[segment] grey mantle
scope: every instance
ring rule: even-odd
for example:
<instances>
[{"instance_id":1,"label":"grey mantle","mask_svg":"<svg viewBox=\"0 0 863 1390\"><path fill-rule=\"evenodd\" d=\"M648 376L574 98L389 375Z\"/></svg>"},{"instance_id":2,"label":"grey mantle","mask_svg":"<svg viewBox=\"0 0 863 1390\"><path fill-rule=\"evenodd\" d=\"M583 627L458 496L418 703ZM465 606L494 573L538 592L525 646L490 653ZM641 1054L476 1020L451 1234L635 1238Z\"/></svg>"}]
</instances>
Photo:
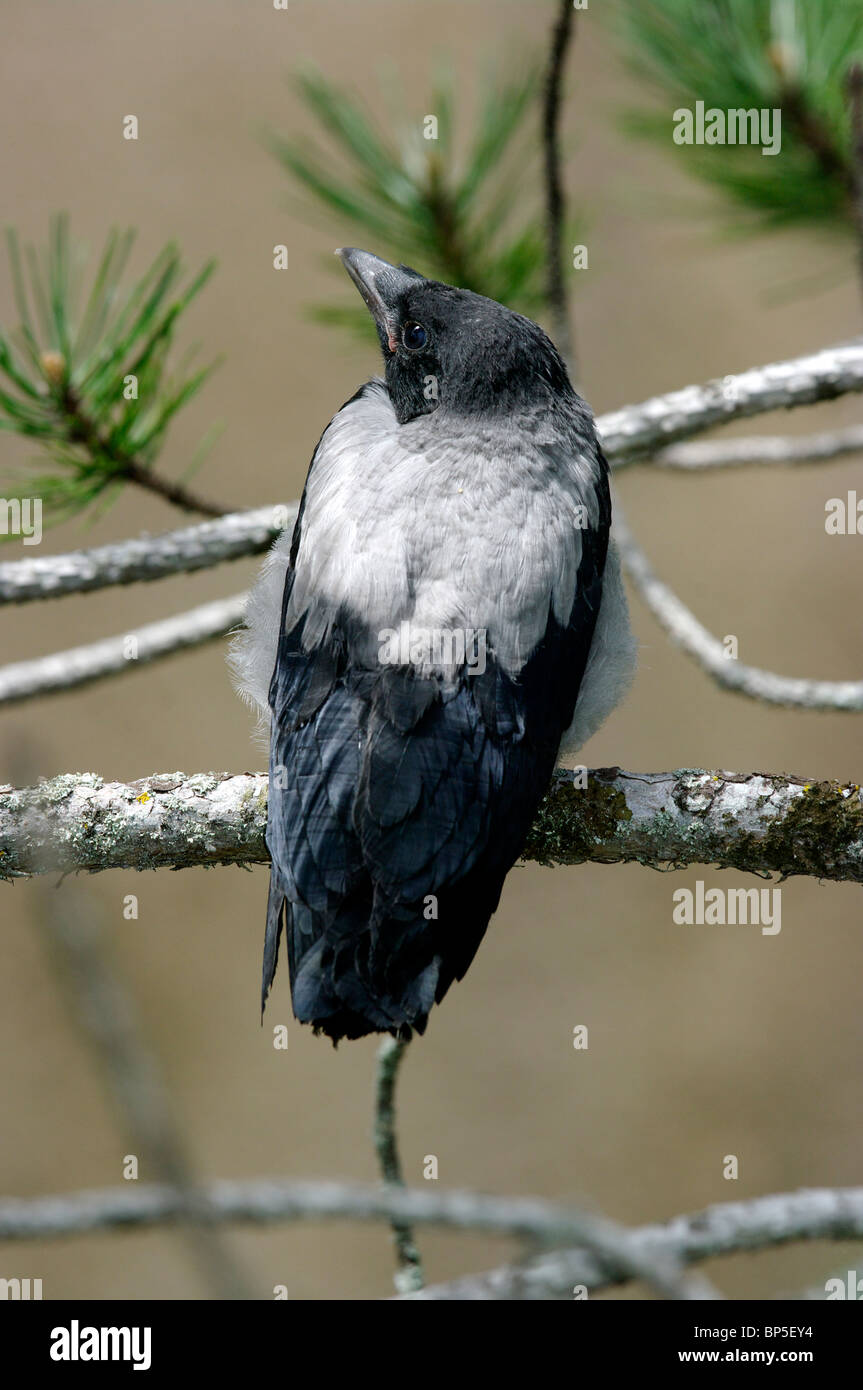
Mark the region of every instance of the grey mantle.
<instances>
[{"instance_id":1,"label":"grey mantle","mask_svg":"<svg viewBox=\"0 0 863 1390\"><path fill-rule=\"evenodd\" d=\"M559 770L532 827L523 857L546 864L635 862L664 870L700 863L761 874L801 875L863 883L863 799L859 785L819 782L783 775L694 770L642 774L607 767L586 774ZM107 782L93 774L65 774L23 790L0 785L0 878L12 879L47 872L99 871L111 868L151 869L265 862L267 779L262 774L173 772L126 783Z\"/></svg>"}]
</instances>

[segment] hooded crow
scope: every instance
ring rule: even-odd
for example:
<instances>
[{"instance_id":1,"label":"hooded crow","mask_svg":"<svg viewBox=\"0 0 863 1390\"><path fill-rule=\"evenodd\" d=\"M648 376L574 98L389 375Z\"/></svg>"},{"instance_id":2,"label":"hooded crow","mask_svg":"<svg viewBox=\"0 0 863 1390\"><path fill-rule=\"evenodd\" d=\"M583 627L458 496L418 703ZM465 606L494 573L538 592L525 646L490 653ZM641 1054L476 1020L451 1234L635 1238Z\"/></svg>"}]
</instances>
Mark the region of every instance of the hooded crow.
<instances>
[{"instance_id":1,"label":"hooded crow","mask_svg":"<svg viewBox=\"0 0 863 1390\"><path fill-rule=\"evenodd\" d=\"M375 320L385 362L385 379L370 379L333 417L314 451L295 527L278 539L248 600L247 623L232 656L238 688L270 719L268 838L271 866L262 984L262 1008L275 975L281 933L285 931L294 1014L335 1041L382 1031L406 1039L425 1030L430 1009L468 969L562 751L580 747L620 699L632 678L634 648L617 561L609 542L611 510L607 469L589 408L573 390L557 349L534 322L485 297L435 281L356 248L337 252Z\"/></svg>"}]
</instances>

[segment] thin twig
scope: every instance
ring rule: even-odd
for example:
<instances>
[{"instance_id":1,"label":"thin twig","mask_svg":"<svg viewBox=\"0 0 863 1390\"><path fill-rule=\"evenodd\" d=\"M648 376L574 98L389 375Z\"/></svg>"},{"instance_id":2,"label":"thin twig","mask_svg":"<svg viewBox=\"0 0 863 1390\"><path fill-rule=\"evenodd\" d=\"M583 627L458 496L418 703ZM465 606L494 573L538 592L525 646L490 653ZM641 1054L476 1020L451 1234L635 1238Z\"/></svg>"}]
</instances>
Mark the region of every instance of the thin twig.
<instances>
[{"instance_id":1,"label":"thin twig","mask_svg":"<svg viewBox=\"0 0 863 1390\"><path fill-rule=\"evenodd\" d=\"M49 656L0 667L0 705L10 704L40 695L67 691L105 677L125 674L141 665L221 637L243 620L247 595L243 593L224 599L216 600L184 613L83 646L56 653Z\"/></svg>"},{"instance_id":2,"label":"thin twig","mask_svg":"<svg viewBox=\"0 0 863 1390\"><path fill-rule=\"evenodd\" d=\"M722 642L707 630L669 586L659 579L625 522L620 507L615 508L615 538L624 568L652 613L674 643L695 660L720 687L771 704L804 709L855 712L863 709L863 681L833 681L785 676L731 659Z\"/></svg>"},{"instance_id":3,"label":"thin twig","mask_svg":"<svg viewBox=\"0 0 863 1390\"><path fill-rule=\"evenodd\" d=\"M727 440L698 440L677 444L657 452L650 458L628 460L630 464L646 463L658 468L698 472L712 469L759 465L794 466L833 461L846 455L863 451L863 425L853 425L846 428L800 436L758 436ZM612 464L618 471L623 464Z\"/></svg>"},{"instance_id":4,"label":"thin twig","mask_svg":"<svg viewBox=\"0 0 863 1390\"><path fill-rule=\"evenodd\" d=\"M398 1073L408 1045L406 1041L386 1036L380 1045L377 1055L375 1099L375 1118L374 1141L386 1190L405 1188L398 1149L395 1098L395 1091ZM410 1293L423 1289L424 1281L421 1258L411 1226L394 1218L391 1222L397 1261L394 1283L398 1293Z\"/></svg>"},{"instance_id":5,"label":"thin twig","mask_svg":"<svg viewBox=\"0 0 863 1390\"><path fill-rule=\"evenodd\" d=\"M829 181L838 182L846 193L853 193L853 171L843 152L836 143L830 131L807 101L802 89L792 81L782 86L779 96L783 125L792 129L813 156L822 177Z\"/></svg>"},{"instance_id":6,"label":"thin twig","mask_svg":"<svg viewBox=\"0 0 863 1390\"><path fill-rule=\"evenodd\" d=\"M182 510L214 518L228 514L232 509L206 499L183 484L166 479L147 466L130 459L120 470L120 475L126 480L159 496L169 503Z\"/></svg>"},{"instance_id":7,"label":"thin twig","mask_svg":"<svg viewBox=\"0 0 863 1390\"><path fill-rule=\"evenodd\" d=\"M863 292L863 66L858 61L851 65L846 78L846 89L848 94L851 135L851 183L852 205L857 238L858 264L861 290Z\"/></svg>"},{"instance_id":8,"label":"thin twig","mask_svg":"<svg viewBox=\"0 0 863 1390\"><path fill-rule=\"evenodd\" d=\"M155 536L145 535L86 550L48 556L31 556L15 561L0 562L0 603L21 603L95 590L110 586L155 581L179 573L186 573L264 552L284 528L293 526L297 513L297 502L228 514L217 520L197 524Z\"/></svg>"},{"instance_id":9,"label":"thin twig","mask_svg":"<svg viewBox=\"0 0 863 1390\"><path fill-rule=\"evenodd\" d=\"M461 288L472 289L478 281L473 270L469 253L463 239L463 230L455 197L447 185L444 175L444 166L438 153L430 152L427 163L424 198L429 216L429 228L435 251L449 281Z\"/></svg>"},{"instance_id":10,"label":"thin twig","mask_svg":"<svg viewBox=\"0 0 863 1390\"><path fill-rule=\"evenodd\" d=\"M574 337L571 331L566 286L563 271L562 247L564 230L565 204L560 168L559 123L562 101L561 89L566 56L574 28L575 14L572 0L558 0L558 14L553 29L543 99L542 136L545 172L547 297L555 341L573 379L577 378Z\"/></svg>"},{"instance_id":11,"label":"thin twig","mask_svg":"<svg viewBox=\"0 0 863 1390\"><path fill-rule=\"evenodd\" d=\"M87 416L73 388L67 384L56 399L66 422L69 443L81 445L94 460L105 459L111 466L111 478L124 479L156 494L180 509L211 517L221 517L230 510L200 496L180 483L164 478L126 452L118 449L106 438L102 436L96 426Z\"/></svg>"}]
</instances>

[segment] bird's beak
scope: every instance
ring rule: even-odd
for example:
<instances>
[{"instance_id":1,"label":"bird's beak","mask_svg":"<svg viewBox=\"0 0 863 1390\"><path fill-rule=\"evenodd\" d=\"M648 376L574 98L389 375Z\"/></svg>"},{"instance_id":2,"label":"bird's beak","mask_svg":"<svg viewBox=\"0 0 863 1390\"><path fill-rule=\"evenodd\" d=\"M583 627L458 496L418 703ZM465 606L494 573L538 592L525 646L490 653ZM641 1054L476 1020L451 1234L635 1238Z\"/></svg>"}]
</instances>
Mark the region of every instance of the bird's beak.
<instances>
[{"instance_id":1,"label":"bird's beak","mask_svg":"<svg viewBox=\"0 0 863 1390\"><path fill-rule=\"evenodd\" d=\"M402 295L410 285L423 277L403 266L397 267L366 251L349 247L339 248L336 252L358 289L375 322L382 340L391 353L397 348L398 306Z\"/></svg>"}]
</instances>

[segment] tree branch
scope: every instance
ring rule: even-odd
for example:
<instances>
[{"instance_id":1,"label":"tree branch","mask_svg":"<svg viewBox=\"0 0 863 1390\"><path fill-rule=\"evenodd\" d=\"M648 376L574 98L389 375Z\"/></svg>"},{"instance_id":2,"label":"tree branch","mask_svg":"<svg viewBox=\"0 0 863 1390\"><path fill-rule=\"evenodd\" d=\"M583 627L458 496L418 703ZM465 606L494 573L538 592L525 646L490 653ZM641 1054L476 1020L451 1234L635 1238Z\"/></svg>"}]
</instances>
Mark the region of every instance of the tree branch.
<instances>
[{"instance_id":1,"label":"tree branch","mask_svg":"<svg viewBox=\"0 0 863 1390\"><path fill-rule=\"evenodd\" d=\"M673 1252L684 1265L717 1256L769 1248L799 1240L854 1238L863 1227L863 1189L807 1190L712 1206L701 1213L674 1217L668 1224L629 1229L630 1249L647 1262L662 1251ZM576 1286L591 1294L624 1282L620 1274L590 1251L577 1248L546 1253L525 1262L431 1286L407 1297L414 1299L460 1301L571 1299Z\"/></svg>"},{"instance_id":2,"label":"tree branch","mask_svg":"<svg viewBox=\"0 0 863 1390\"><path fill-rule=\"evenodd\" d=\"M863 344L850 344L723 378L700 386L693 386L597 417L596 423L608 459L615 469L645 461L675 440L681 440L737 418L811 403L863 390ZM296 518L296 502L285 506L231 514L217 520L152 538L146 537L70 554L0 563L0 603L31 601L118 584L152 580L264 551L272 539Z\"/></svg>"},{"instance_id":3,"label":"tree branch","mask_svg":"<svg viewBox=\"0 0 863 1390\"><path fill-rule=\"evenodd\" d=\"M863 1237L863 1188L804 1190L715 1205L695 1214L678 1216L666 1223L628 1229L539 1198L512 1198L445 1190L384 1190L372 1185L263 1179L247 1181L216 1181L201 1188L202 1208L212 1223L235 1222L263 1225L284 1221L335 1219L401 1222L572 1246L588 1244L590 1248L559 1250L521 1266L423 1290L410 1298L474 1297L484 1287L481 1297L539 1297L572 1292L573 1284L583 1284L590 1293L667 1266L693 1264L713 1257L770 1248L800 1240L850 1240ZM38 1240L173 1224L183 1219L185 1204L182 1195L167 1187L143 1185L27 1199L0 1199L0 1241Z\"/></svg>"},{"instance_id":4,"label":"tree branch","mask_svg":"<svg viewBox=\"0 0 863 1390\"><path fill-rule=\"evenodd\" d=\"M190 572L265 551L275 537L296 520L297 503L273 505L227 515L216 521L206 522L153 537L147 535L87 550L0 563L0 603L19 603L91 591L111 586L159 580L183 572Z\"/></svg>"},{"instance_id":5,"label":"tree branch","mask_svg":"<svg viewBox=\"0 0 863 1390\"><path fill-rule=\"evenodd\" d=\"M181 510L215 518L230 514L230 508L207 499L190 489L186 485L167 478L155 472L152 468L133 459L128 459L118 470L119 477L157 495L165 501Z\"/></svg>"},{"instance_id":6,"label":"tree branch","mask_svg":"<svg viewBox=\"0 0 863 1390\"><path fill-rule=\"evenodd\" d=\"M700 863L759 874L806 875L830 880L863 883L863 799L859 785L808 781L784 775L693 770L638 774L611 768L592 770L585 780L578 771L559 770L540 808L524 849L524 858L550 864L634 862L664 870ZM262 774L201 773L191 776L178 771L129 783L106 783L95 774L65 774L26 790L0 787L0 877L10 878L48 872L97 871L113 868L149 869L268 862L265 845L267 778Z\"/></svg>"},{"instance_id":7,"label":"tree branch","mask_svg":"<svg viewBox=\"0 0 863 1390\"><path fill-rule=\"evenodd\" d=\"M615 538L625 570L655 617L674 643L691 656L722 687L771 704L816 710L858 711L863 709L863 681L836 681L788 677L730 659L722 643L705 628L674 592L654 572L644 552L638 545L623 518L620 508L615 508Z\"/></svg>"},{"instance_id":8,"label":"tree branch","mask_svg":"<svg viewBox=\"0 0 863 1390\"><path fill-rule=\"evenodd\" d=\"M776 409L796 407L863 390L863 344L855 342L716 379L700 386L690 386L599 417L596 422L607 456L619 467L677 441L738 418L747 418Z\"/></svg>"},{"instance_id":9,"label":"tree branch","mask_svg":"<svg viewBox=\"0 0 863 1390\"><path fill-rule=\"evenodd\" d=\"M39 695L72 689L105 677L124 674L143 664L222 636L244 620L246 597L243 593L224 599L216 600L186 612L91 644L69 649L44 657L0 667L0 705L10 704Z\"/></svg>"},{"instance_id":10,"label":"tree branch","mask_svg":"<svg viewBox=\"0 0 863 1390\"><path fill-rule=\"evenodd\" d=\"M698 620L671 589L659 579L625 523L620 507L616 502L615 535L626 569L648 606L675 643L695 659L720 686L769 703L808 709L855 711L863 709L863 682L787 677L728 659L724 646ZM105 677L122 674L134 668L128 653L130 641L136 642L137 661L146 663L220 637L244 620L246 595L217 601L127 633L45 657L0 667L0 706L40 695L70 689ZM685 467L711 466L703 461L676 465Z\"/></svg>"},{"instance_id":11,"label":"tree branch","mask_svg":"<svg viewBox=\"0 0 863 1390\"><path fill-rule=\"evenodd\" d=\"M648 462L655 467L677 470L696 471L754 465L772 465L783 466L827 462L863 450L863 425L854 425L847 428L801 436L760 436L727 440L697 441L673 445L656 453L649 459L633 459L631 463Z\"/></svg>"},{"instance_id":12,"label":"tree branch","mask_svg":"<svg viewBox=\"0 0 863 1390\"><path fill-rule=\"evenodd\" d=\"M121 479L135 484L156 494L179 509L211 517L225 516L228 509L198 495L181 483L166 478L155 472L150 466L117 447L108 436L101 434L94 423L86 414L81 401L74 389L66 382L54 396L58 410L66 425L68 442L83 447L93 461L105 460L110 466L112 479Z\"/></svg>"},{"instance_id":13,"label":"tree branch","mask_svg":"<svg viewBox=\"0 0 863 1390\"><path fill-rule=\"evenodd\" d=\"M294 526L298 505L294 502L257 508L153 537L146 535L87 550L0 563L0 604L32 601L140 582L149 582L264 552L283 529ZM759 436L730 440L697 441L672 445L649 456L610 458L614 469L646 464L671 470L696 471L752 465L798 465L831 461L863 450L863 425L799 436Z\"/></svg>"}]
</instances>

